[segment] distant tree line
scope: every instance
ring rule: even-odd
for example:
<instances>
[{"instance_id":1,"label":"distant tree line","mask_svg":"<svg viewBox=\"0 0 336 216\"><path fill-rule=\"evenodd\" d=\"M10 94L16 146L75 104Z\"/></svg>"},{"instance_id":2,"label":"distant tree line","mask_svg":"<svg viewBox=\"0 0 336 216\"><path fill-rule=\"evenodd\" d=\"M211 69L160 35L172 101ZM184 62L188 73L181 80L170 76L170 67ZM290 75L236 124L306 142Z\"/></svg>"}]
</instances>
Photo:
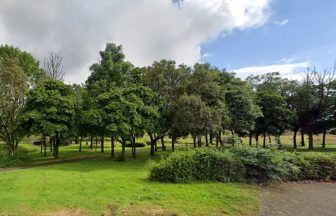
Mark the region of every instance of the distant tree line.
<instances>
[{"instance_id":1,"label":"distant tree line","mask_svg":"<svg viewBox=\"0 0 336 216\"><path fill-rule=\"evenodd\" d=\"M91 74L83 85L74 84L70 86L63 83L64 75L61 52L51 52L40 68L39 62L28 53L7 45L0 46L0 139L6 143L10 156L14 153L23 137L34 134L41 135L46 149L46 139L48 138L55 157L58 158L58 149L63 141L73 137L81 145L83 138L89 138L91 149L94 141L100 141L100 151L104 153L105 137L109 137L111 141L111 157L115 157L114 149L116 142L121 143L122 149L119 160L125 160L125 148L127 143L131 143L133 157L136 157L136 139L147 134L150 138L150 154L154 155L159 148L166 150L165 137L171 137L171 148L173 152L178 139L188 136L192 136L194 148L201 147L203 142L207 146L211 145L222 146L226 141L223 136L223 131L230 131L234 138L232 144L239 142L240 138L245 136L249 137L249 145L255 138L255 143L264 147L271 142L271 136L275 136L277 145L281 146L280 136L286 131L290 130L294 131L293 144L294 149L298 147L297 134L301 135L301 145L305 145L304 136L309 136L308 149L314 149L313 135L323 133L322 147L326 145L325 138L328 130L336 127L336 88L335 73L336 67L319 72L312 68L306 71L305 76L302 80L290 80L282 77L276 72L248 77L245 81L236 77L234 73L219 69L207 63L197 63L192 67L183 64L178 65L172 60L157 61L146 67L136 67L126 60L121 47L109 42L104 50L100 51L100 60L90 66Z\"/></svg>"}]
</instances>

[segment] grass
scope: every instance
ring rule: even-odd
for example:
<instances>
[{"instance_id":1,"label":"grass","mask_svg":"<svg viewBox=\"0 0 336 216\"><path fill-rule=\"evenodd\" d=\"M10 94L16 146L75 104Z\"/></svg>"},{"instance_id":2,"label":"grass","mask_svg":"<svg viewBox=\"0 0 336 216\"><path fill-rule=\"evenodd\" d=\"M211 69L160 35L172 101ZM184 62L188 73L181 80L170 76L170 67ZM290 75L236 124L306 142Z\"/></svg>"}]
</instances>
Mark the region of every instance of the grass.
<instances>
[{"instance_id":1,"label":"grass","mask_svg":"<svg viewBox=\"0 0 336 216\"><path fill-rule=\"evenodd\" d=\"M260 206L259 191L257 185L212 183L172 184L153 182L147 181L148 171L146 164L149 158L147 152L140 152L135 160L128 157L126 163L116 162L110 159L104 158L72 163L0 173L0 214L17 215L54 215L61 213L65 215L110 215L114 213L121 215L153 215L157 214L168 215L257 215ZM154 160L160 158L156 156Z\"/></svg>"}]
</instances>

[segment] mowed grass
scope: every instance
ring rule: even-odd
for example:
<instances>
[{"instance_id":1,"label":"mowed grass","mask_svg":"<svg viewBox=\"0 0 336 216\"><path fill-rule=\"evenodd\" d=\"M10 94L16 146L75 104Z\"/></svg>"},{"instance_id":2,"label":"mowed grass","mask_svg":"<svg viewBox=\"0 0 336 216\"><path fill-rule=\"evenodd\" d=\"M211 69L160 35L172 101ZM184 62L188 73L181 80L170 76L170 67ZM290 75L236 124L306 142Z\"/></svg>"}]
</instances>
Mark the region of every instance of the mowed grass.
<instances>
[{"instance_id":1,"label":"mowed grass","mask_svg":"<svg viewBox=\"0 0 336 216\"><path fill-rule=\"evenodd\" d=\"M103 158L30 169L12 171L0 173L0 214L7 215L159 215L257 215L260 207L260 193L257 185L230 183L215 183L211 182L205 183L178 184L151 182L147 179L149 171L147 165L149 158L147 151L139 153L135 160L127 156L127 161L123 163L114 161L109 158ZM156 156L153 160L158 160L160 156Z\"/></svg>"}]
</instances>

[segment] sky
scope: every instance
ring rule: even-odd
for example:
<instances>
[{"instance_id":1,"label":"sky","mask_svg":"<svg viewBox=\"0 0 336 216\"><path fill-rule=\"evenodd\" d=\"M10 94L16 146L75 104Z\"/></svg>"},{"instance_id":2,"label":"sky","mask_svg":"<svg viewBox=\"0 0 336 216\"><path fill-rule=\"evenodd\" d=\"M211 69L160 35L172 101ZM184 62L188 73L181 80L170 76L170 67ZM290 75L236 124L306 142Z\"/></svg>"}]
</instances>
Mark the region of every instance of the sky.
<instances>
[{"instance_id":1,"label":"sky","mask_svg":"<svg viewBox=\"0 0 336 216\"><path fill-rule=\"evenodd\" d=\"M127 60L131 62L136 66L147 66L160 59L174 59L178 63L192 65L197 62L208 62L219 68L236 72L239 77L244 78L251 74L259 74L278 71L285 77L293 79L300 79L306 68L315 65L319 69L333 66L336 59L336 0L320 0L283 0L99 0L93 1L71 0L0 0L0 44L9 44L30 52L41 61L51 51L61 51L64 60L65 82L70 83L83 83L90 74L89 66L99 60L99 51L103 49L108 41L123 45Z\"/></svg>"}]
</instances>

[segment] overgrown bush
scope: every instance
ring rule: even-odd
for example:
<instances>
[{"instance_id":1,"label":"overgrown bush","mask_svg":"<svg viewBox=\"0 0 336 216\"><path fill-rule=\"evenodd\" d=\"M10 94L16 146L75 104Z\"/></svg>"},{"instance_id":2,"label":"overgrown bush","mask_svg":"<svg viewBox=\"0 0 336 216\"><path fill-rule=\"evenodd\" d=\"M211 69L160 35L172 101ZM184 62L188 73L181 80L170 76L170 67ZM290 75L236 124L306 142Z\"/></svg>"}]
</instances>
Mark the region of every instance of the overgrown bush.
<instances>
[{"instance_id":1,"label":"overgrown bush","mask_svg":"<svg viewBox=\"0 0 336 216\"><path fill-rule=\"evenodd\" d=\"M158 163L152 162L149 169L151 170L149 178L152 180L167 182L180 182L203 181L219 181L223 182L232 181L243 181L245 171L244 166L240 161L228 152L226 154L210 149L205 150L192 151L181 151L173 154L168 157L164 158Z\"/></svg>"},{"instance_id":2,"label":"overgrown bush","mask_svg":"<svg viewBox=\"0 0 336 216\"><path fill-rule=\"evenodd\" d=\"M26 149L20 148L16 151L15 151L13 156L11 157L8 155L8 151L6 147L0 146L0 167L7 167L21 165L25 164L31 161L30 157L28 156L28 152Z\"/></svg>"},{"instance_id":3,"label":"overgrown bush","mask_svg":"<svg viewBox=\"0 0 336 216\"><path fill-rule=\"evenodd\" d=\"M146 145L146 143L140 142L136 142L135 145L135 147L145 147ZM125 145L125 147L132 147L132 144L129 142L128 141Z\"/></svg>"},{"instance_id":4,"label":"overgrown bush","mask_svg":"<svg viewBox=\"0 0 336 216\"><path fill-rule=\"evenodd\" d=\"M320 153L306 153L302 154L294 153L272 149L241 147L235 147L221 152L214 149L204 149L181 151L174 153L158 162L151 162L150 167L150 174L149 178L156 181L171 182L213 181L229 182L253 181L251 182L280 181L305 180L323 180L336 179L336 156L325 155Z\"/></svg>"},{"instance_id":5,"label":"overgrown bush","mask_svg":"<svg viewBox=\"0 0 336 216\"><path fill-rule=\"evenodd\" d=\"M295 179L299 172L299 168L294 164L290 162L292 155L289 153L283 151L272 149L259 148L241 147L236 147L229 150L232 153L237 157L244 163L246 170L246 178L253 181L273 181L290 180Z\"/></svg>"}]
</instances>

